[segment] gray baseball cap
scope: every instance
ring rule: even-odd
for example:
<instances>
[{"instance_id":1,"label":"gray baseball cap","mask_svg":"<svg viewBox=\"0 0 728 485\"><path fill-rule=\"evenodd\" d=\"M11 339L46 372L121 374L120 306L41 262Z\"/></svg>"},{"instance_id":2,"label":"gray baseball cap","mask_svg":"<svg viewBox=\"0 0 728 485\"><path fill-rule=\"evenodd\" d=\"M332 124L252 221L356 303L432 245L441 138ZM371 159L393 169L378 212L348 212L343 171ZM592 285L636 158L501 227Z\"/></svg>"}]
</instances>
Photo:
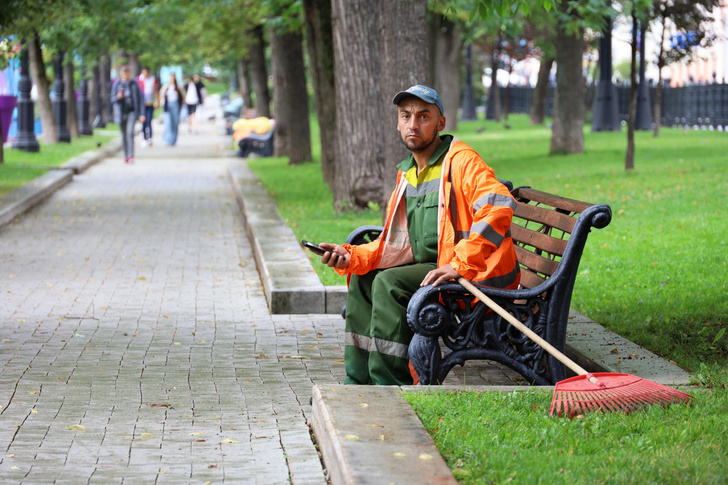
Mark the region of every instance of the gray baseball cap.
<instances>
[{"instance_id":1,"label":"gray baseball cap","mask_svg":"<svg viewBox=\"0 0 728 485\"><path fill-rule=\"evenodd\" d=\"M436 91L430 87L422 85L415 85L404 91L398 92L393 99L393 104L398 105L406 97L411 96L415 96L430 104L435 104L440 111L441 115L444 115L444 110L442 100Z\"/></svg>"}]
</instances>

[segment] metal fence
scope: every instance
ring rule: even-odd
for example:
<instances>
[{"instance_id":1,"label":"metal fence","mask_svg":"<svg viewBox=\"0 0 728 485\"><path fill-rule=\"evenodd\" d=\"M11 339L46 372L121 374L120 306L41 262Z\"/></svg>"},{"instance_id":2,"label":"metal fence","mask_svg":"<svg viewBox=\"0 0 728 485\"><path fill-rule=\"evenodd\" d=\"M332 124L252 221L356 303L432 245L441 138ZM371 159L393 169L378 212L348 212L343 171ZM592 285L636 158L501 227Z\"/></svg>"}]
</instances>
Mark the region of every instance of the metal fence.
<instances>
[{"instance_id":1,"label":"metal fence","mask_svg":"<svg viewBox=\"0 0 728 485\"><path fill-rule=\"evenodd\" d=\"M697 85L671 88L666 85L663 89L661 108L661 125L670 127L674 126L728 128L728 83L715 83L706 85ZM509 113L529 113L534 89L530 87L516 86L510 86ZM629 85L617 85L619 116L621 120L627 120L630 92ZM553 104L554 86L549 88L546 110L547 116L553 116ZM586 97L587 109L591 110L596 90L591 85ZM652 85L650 92L651 111L653 114L657 88ZM500 90L502 101L501 106L505 106L506 88Z\"/></svg>"}]
</instances>

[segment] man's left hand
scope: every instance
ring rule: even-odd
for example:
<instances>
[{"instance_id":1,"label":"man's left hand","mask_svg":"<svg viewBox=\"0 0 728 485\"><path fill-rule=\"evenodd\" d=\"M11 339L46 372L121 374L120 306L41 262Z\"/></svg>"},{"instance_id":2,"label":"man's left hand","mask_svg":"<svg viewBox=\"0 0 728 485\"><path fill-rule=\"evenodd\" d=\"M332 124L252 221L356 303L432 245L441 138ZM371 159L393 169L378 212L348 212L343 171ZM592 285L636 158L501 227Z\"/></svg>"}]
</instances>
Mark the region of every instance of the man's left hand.
<instances>
[{"instance_id":1,"label":"man's left hand","mask_svg":"<svg viewBox=\"0 0 728 485\"><path fill-rule=\"evenodd\" d=\"M443 266L433 270L427 273L420 286L428 286L431 282L433 286L437 286L440 284L460 277L460 274L449 264Z\"/></svg>"},{"instance_id":2,"label":"man's left hand","mask_svg":"<svg viewBox=\"0 0 728 485\"><path fill-rule=\"evenodd\" d=\"M144 123L146 119L147 118L143 115L139 116L139 121L142 123Z\"/></svg>"}]
</instances>

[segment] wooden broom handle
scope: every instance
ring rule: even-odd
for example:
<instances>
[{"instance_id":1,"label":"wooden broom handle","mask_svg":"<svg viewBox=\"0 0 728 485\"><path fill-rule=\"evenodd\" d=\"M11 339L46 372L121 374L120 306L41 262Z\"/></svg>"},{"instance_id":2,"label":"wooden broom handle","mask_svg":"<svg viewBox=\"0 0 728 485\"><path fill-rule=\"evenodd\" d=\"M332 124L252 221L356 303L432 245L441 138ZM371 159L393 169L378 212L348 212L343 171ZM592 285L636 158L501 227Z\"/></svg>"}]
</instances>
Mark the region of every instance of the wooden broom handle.
<instances>
[{"instance_id":1,"label":"wooden broom handle","mask_svg":"<svg viewBox=\"0 0 728 485\"><path fill-rule=\"evenodd\" d=\"M585 375L590 373L580 366L546 341L521 322L499 305L483 293L469 281L461 277L458 282L485 304L514 326L532 340L539 345L578 375Z\"/></svg>"}]
</instances>

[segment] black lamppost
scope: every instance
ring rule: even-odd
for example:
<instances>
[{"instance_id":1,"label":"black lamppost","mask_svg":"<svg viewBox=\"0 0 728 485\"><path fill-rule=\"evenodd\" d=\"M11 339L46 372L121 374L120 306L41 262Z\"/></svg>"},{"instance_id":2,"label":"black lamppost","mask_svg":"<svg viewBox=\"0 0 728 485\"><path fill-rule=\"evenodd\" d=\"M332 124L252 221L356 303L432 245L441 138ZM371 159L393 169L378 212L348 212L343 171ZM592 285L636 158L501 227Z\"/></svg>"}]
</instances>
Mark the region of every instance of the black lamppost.
<instances>
[{"instance_id":1,"label":"black lamppost","mask_svg":"<svg viewBox=\"0 0 728 485\"><path fill-rule=\"evenodd\" d=\"M67 104L64 96L63 65L64 51L58 51L55 63L55 79L51 98L53 113L58 135L58 141L70 143L71 139L67 126L67 122L66 118L67 112Z\"/></svg>"},{"instance_id":2,"label":"black lamppost","mask_svg":"<svg viewBox=\"0 0 728 485\"><path fill-rule=\"evenodd\" d=\"M106 103L107 115L107 120L112 123L114 118L113 111L113 103L111 99L111 90L112 86L111 75L111 60L110 55L106 55L104 59L103 70L103 74L105 81L104 88L105 86L104 98Z\"/></svg>"},{"instance_id":3,"label":"black lamppost","mask_svg":"<svg viewBox=\"0 0 728 485\"><path fill-rule=\"evenodd\" d=\"M96 116L92 127L99 128L105 128L106 124L103 106L103 97L102 93L105 84L100 73L101 67L100 61L93 69L94 84L95 112Z\"/></svg>"},{"instance_id":4,"label":"black lamppost","mask_svg":"<svg viewBox=\"0 0 728 485\"><path fill-rule=\"evenodd\" d=\"M476 105L475 96L472 79L473 69L472 48L472 44L469 44L466 49L466 71L464 91L463 96L461 120L477 120Z\"/></svg>"},{"instance_id":5,"label":"black lamppost","mask_svg":"<svg viewBox=\"0 0 728 485\"><path fill-rule=\"evenodd\" d=\"M646 22L640 22L640 47L639 51L640 55L639 80L638 93L635 122L635 129L640 130L651 130L653 123L653 117L650 98L650 93L648 84L645 78L646 63L645 56L645 48Z\"/></svg>"},{"instance_id":6,"label":"black lamppost","mask_svg":"<svg viewBox=\"0 0 728 485\"><path fill-rule=\"evenodd\" d=\"M13 148L29 152L38 152L40 147L35 135L34 127L35 123L34 110L34 104L30 95L32 84L29 74L29 66L28 51L24 42L21 54L21 63L20 76L18 86L19 95L17 104L18 114L18 130L17 135L12 145Z\"/></svg>"},{"instance_id":7,"label":"black lamppost","mask_svg":"<svg viewBox=\"0 0 728 485\"><path fill-rule=\"evenodd\" d=\"M92 135L93 131L91 126L89 123L89 108L88 89L87 82L85 78L85 74L86 72L85 67L82 63L81 67L79 87L79 97L77 103L77 111L79 126L79 133L82 135Z\"/></svg>"},{"instance_id":8,"label":"black lamppost","mask_svg":"<svg viewBox=\"0 0 728 485\"><path fill-rule=\"evenodd\" d=\"M612 40L611 32L612 28L612 19L607 17L605 28L600 39L599 54L600 78L597 96L594 103L593 111L592 132L607 131L620 131L621 127L619 118L618 97L616 88L612 82L612 48L611 44Z\"/></svg>"}]
</instances>

